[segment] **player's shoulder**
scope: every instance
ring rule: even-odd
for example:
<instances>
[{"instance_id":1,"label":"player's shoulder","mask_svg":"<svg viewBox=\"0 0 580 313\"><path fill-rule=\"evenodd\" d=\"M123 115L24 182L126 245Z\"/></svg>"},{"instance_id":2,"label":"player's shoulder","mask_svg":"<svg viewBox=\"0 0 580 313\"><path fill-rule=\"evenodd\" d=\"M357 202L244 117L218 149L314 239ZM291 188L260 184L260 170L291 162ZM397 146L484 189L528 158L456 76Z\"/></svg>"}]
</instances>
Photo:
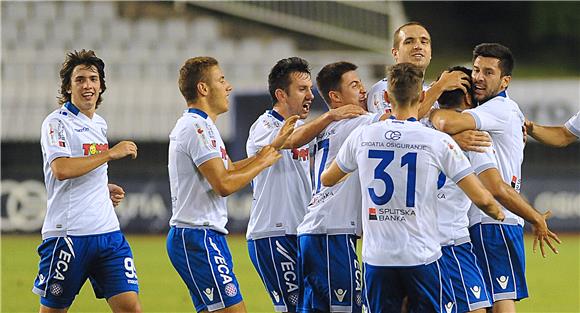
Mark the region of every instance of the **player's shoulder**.
<instances>
[{"instance_id":1,"label":"player's shoulder","mask_svg":"<svg viewBox=\"0 0 580 313\"><path fill-rule=\"evenodd\" d=\"M47 116L43 121L43 125L47 124L48 123L57 123L68 124L71 120L72 118L71 113L61 107L55 110L49 114Z\"/></svg>"},{"instance_id":2,"label":"player's shoulder","mask_svg":"<svg viewBox=\"0 0 580 313\"><path fill-rule=\"evenodd\" d=\"M96 113L95 113L93 117L93 121L97 124L101 125L102 126L107 126L107 122L106 121L103 117Z\"/></svg>"},{"instance_id":3,"label":"player's shoulder","mask_svg":"<svg viewBox=\"0 0 580 313\"><path fill-rule=\"evenodd\" d=\"M283 124L283 118L273 111L268 110L259 116L252 126L252 129L260 131L271 131L280 128ZM301 124L297 122L297 126ZM274 112L274 114L271 113Z\"/></svg>"}]
</instances>

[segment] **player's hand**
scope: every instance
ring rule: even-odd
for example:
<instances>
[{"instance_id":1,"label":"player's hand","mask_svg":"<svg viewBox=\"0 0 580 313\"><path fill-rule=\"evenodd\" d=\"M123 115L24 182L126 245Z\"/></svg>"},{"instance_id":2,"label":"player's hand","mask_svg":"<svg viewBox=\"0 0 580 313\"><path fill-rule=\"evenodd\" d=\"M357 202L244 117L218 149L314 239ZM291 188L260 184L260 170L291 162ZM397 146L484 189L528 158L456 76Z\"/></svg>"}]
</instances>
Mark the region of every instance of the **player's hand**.
<instances>
[{"instance_id":1,"label":"player's hand","mask_svg":"<svg viewBox=\"0 0 580 313\"><path fill-rule=\"evenodd\" d=\"M111 159L115 160L123 158L127 156L131 156L132 160L137 158L137 147L135 143L131 141L121 141L112 148L108 150L109 155Z\"/></svg>"},{"instance_id":2,"label":"player's hand","mask_svg":"<svg viewBox=\"0 0 580 313\"><path fill-rule=\"evenodd\" d=\"M294 115L286 119L283 125L279 131L277 137L272 141L273 142L269 145L278 150L281 149L286 141L293 132L295 128L295 125L299 118L299 115Z\"/></svg>"},{"instance_id":3,"label":"player's hand","mask_svg":"<svg viewBox=\"0 0 580 313\"><path fill-rule=\"evenodd\" d=\"M275 163L281 158L281 154L273 147L269 145L264 147L259 151L257 153L257 157L264 163L265 167L269 167Z\"/></svg>"},{"instance_id":4,"label":"player's hand","mask_svg":"<svg viewBox=\"0 0 580 313\"><path fill-rule=\"evenodd\" d=\"M112 201L114 207L117 207L125 197L125 193L123 189L119 186L114 184L109 183L108 186L111 201Z\"/></svg>"},{"instance_id":5,"label":"player's hand","mask_svg":"<svg viewBox=\"0 0 580 313\"><path fill-rule=\"evenodd\" d=\"M526 119L524 123L524 126L526 134L530 134L533 133L534 124L533 121Z\"/></svg>"},{"instance_id":6,"label":"player's hand","mask_svg":"<svg viewBox=\"0 0 580 313\"><path fill-rule=\"evenodd\" d=\"M531 225L532 226L534 237L533 250L534 254L537 250L538 242L539 244L541 253L544 258L546 257L545 248L544 244L547 244L550 249L556 254L559 253L553 242L551 240L561 245L561 241L556 234L550 231L547 225L546 220L550 218L551 214L551 210L546 211L548 212L543 213L537 223Z\"/></svg>"},{"instance_id":7,"label":"player's hand","mask_svg":"<svg viewBox=\"0 0 580 313\"><path fill-rule=\"evenodd\" d=\"M485 152L484 146L485 148L491 146L491 139L489 135L485 132L473 130L468 130L461 132L454 135L452 137L458 144L462 150L466 151Z\"/></svg>"},{"instance_id":8,"label":"player's hand","mask_svg":"<svg viewBox=\"0 0 580 313\"><path fill-rule=\"evenodd\" d=\"M338 108L332 109L328 111L328 113L332 121L336 121L340 120L353 118L357 117L366 113L366 111L358 105L350 104L349 105L345 105Z\"/></svg>"},{"instance_id":9,"label":"player's hand","mask_svg":"<svg viewBox=\"0 0 580 313\"><path fill-rule=\"evenodd\" d=\"M438 85L441 89L441 91L449 91L453 90L460 89L467 95L467 88L471 86L470 79L468 75L461 71L444 71L440 77L434 85Z\"/></svg>"}]
</instances>

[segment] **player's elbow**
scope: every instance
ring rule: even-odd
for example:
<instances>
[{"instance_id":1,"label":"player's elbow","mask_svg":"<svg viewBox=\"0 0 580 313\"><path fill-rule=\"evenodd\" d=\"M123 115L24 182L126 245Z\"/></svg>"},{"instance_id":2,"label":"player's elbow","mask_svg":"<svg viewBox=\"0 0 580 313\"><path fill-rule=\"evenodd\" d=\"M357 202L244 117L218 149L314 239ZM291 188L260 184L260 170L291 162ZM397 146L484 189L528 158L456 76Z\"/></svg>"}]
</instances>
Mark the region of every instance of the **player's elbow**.
<instances>
[{"instance_id":1,"label":"player's elbow","mask_svg":"<svg viewBox=\"0 0 580 313\"><path fill-rule=\"evenodd\" d=\"M51 170L53 175L57 180L61 181L73 178L70 172L66 167L62 166L58 166L53 164L51 164Z\"/></svg>"},{"instance_id":2,"label":"player's elbow","mask_svg":"<svg viewBox=\"0 0 580 313\"><path fill-rule=\"evenodd\" d=\"M213 190L220 196L222 197L226 197L230 195L236 191L225 184L220 184L217 186L213 186Z\"/></svg>"},{"instance_id":3,"label":"player's elbow","mask_svg":"<svg viewBox=\"0 0 580 313\"><path fill-rule=\"evenodd\" d=\"M324 171L321 176L321 181L322 185L328 187L332 186L336 184L336 180L332 178L330 174L326 171Z\"/></svg>"}]
</instances>

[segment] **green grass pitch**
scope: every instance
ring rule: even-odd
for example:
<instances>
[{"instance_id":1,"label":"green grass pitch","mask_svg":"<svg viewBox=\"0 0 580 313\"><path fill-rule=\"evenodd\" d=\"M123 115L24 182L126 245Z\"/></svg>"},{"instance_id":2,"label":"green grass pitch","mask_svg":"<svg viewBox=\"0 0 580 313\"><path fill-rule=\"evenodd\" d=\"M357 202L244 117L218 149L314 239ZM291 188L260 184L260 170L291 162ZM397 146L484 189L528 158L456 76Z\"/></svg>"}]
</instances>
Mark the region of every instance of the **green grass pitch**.
<instances>
[{"instance_id":1,"label":"green grass pitch","mask_svg":"<svg viewBox=\"0 0 580 313\"><path fill-rule=\"evenodd\" d=\"M565 235L560 238L565 242L559 247L560 255L551 254L544 260L539 253L532 254L532 241L526 238L527 263L527 274L530 297L517 305L518 312L580 312L580 235ZM140 285L140 297L144 312L195 312L186 287L171 265L166 253L164 236L127 235L128 240L134 252ZM40 241L40 235L31 236L3 235L1 239L1 312L38 312L39 300L31 291L33 281L37 272L38 257L35 250ZM242 294L249 312L274 312L271 303L248 257L245 239L239 235L232 235L228 240L235 264L234 270L239 280ZM106 302L95 298L89 283L86 283L69 312L109 312Z\"/></svg>"}]
</instances>

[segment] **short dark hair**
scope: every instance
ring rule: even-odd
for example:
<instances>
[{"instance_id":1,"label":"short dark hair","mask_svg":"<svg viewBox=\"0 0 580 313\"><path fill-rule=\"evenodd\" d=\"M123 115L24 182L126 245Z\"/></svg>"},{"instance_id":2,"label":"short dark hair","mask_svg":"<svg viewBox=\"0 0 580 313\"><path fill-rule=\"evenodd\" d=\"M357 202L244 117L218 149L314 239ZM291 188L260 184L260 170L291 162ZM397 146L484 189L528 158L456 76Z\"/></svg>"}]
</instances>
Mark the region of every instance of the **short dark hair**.
<instances>
[{"instance_id":1,"label":"short dark hair","mask_svg":"<svg viewBox=\"0 0 580 313\"><path fill-rule=\"evenodd\" d=\"M419 22L413 21L412 21L402 25L398 28L395 31L393 37L393 48L397 48L398 47L400 43L399 36L400 33L403 29L404 28L408 26L419 26L423 28L429 33L424 25Z\"/></svg>"},{"instance_id":2,"label":"short dark hair","mask_svg":"<svg viewBox=\"0 0 580 313\"><path fill-rule=\"evenodd\" d=\"M501 76L511 76L514 66L514 60L513 55L510 49L498 43L483 43L476 46L473 51L473 62L478 56L485 57L490 57L495 58L499 60L499 65L501 72Z\"/></svg>"},{"instance_id":3,"label":"short dark hair","mask_svg":"<svg viewBox=\"0 0 580 313\"><path fill-rule=\"evenodd\" d=\"M67 92L71 89L71 81L74 68L79 65L83 65L89 68L94 65L99 75L101 93L99 93L96 105L96 109L102 101L102 93L106 91L105 74L104 69L105 65L102 59L98 58L93 50L87 50L83 49L79 51L68 52L59 72L61 80L60 93L58 100L59 104L63 104L67 102L71 101L71 94Z\"/></svg>"},{"instance_id":4,"label":"short dark hair","mask_svg":"<svg viewBox=\"0 0 580 313\"><path fill-rule=\"evenodd\" d=\"M297 57L291 57L289 58L281 59L273 66L269 74L268 79L269 92L274 105L277 101L275 94L277 89L281 89L288 93L288 88L291 82L290 74L295 72L304 73L311 75L309 63L305 60L301 58Z\"/></svg>"},{"instance_id":5,"label":"short dark hair","mask_svg":"<svg viewBox=\"0 0 580 313\"><path fill-rule=\"evenodd\" d=\"M423 77L423 70L414 64L408 63L400 63L392 66L387 70L388 86L388 93L390 98L391 96L396 104L402 106L407 106L419 100L422 89Z\"/></svg>"},{"instance_id":6,"label":"short dark hair","mask_svg":"<svg viewBox=\"0 0 580 313\"><path fill-rule=\"evenodd\" d=\"M441 94L437 101L441 108L446 108L450 109L454 108L458 108L463 101L465 94L462 89L457 89L446 91ZM469 77L469 81L471 82L471 76L472 70L462 66L455 66L448 69L447 72L460 71L464 73ZM464 85L467 90L467 96L470 97L472 96L472 89L471 85Z\"/></svg>"},{"instance_id":7,"label":"short dark hair","mask_svg":"<svg viewBox=\"0 0 580 313\"><path fill-rule=\"evenodd\" d=\"M329 64L325 66L321 69L317 75L316 79L319 92L322 96L327 104L330 105L329 91L340 91L340 86L342 78L342 75L348 72L356 70L358 67L354 64L347 62L342 61Z\"/></svg>"},{"instance_id":8,"label":"short dark hair","mask_svg":"<svg viewBox=\"0 0 580 313\"><path fill-rule=\"evenodd\" d=\"M187 103L195 102L198 98L197 84L200 82L207 82L208 77L207 77L209 69L218 65L218 61L211 57L194 57L186 60L179 73L178 84L180 92L185 99Z\"/></svg>"}]
</instances>

